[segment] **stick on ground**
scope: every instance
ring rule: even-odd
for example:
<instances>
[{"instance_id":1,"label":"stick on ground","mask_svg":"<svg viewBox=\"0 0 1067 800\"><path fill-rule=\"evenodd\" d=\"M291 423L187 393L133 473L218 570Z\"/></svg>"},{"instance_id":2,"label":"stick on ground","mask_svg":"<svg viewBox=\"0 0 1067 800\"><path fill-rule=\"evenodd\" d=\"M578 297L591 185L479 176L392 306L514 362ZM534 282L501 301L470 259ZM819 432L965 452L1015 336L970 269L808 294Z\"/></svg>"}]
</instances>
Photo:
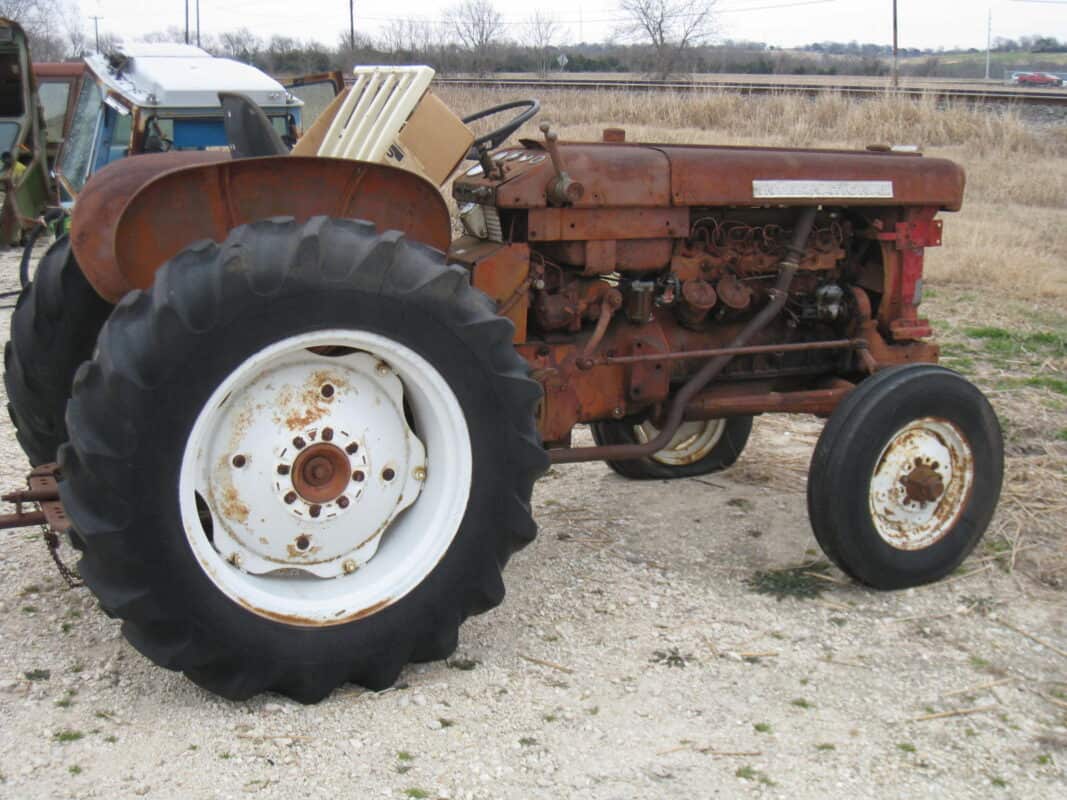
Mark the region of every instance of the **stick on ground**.
<instances>
[{"instance_id":1,"label":"stick on ground","mask_svg":"<svg viewBox=\"0 0 1067 800\"><path fill-rule=\"evenodd\" d=\"M534 664L554 669L567 674L574 674L575 670L571 668L552 662L533 657L520 653L516 654L522 659Z\"/></svg>"},{"instance_id":2,"label":"stick on ground","mask_svg":"<svg viewBox=\"0 0 1067 800\"><path fill-rule=\"evenodd\" d=\"M996 704L987 706L965 709L941 712L929 714L914 718L908 721L915 722L954 717L964 716L991 711L997 709Z\"/></svg>"}]
</instances>

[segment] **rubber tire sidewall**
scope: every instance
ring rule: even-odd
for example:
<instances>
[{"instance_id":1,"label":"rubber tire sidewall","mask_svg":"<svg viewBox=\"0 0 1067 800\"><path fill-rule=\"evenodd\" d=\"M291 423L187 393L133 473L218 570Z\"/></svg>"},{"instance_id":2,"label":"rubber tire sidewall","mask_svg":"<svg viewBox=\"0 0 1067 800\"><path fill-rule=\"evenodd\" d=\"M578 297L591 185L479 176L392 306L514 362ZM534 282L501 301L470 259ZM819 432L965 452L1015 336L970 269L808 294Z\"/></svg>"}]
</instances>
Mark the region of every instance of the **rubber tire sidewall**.
<instances>
[{"instance_id":1,"label":"rubber tire sidewall","mask_svg":"<svg viewBox=\"0 0 1067 800\"><path fill-rule=\"evenodd\" d=\"M955 570L975 547L988 526L997 505L1003 476L1003 446L1000 428L992 408L979 390L958 374L934 365L912 365L886 370L863 382L835 411L817 443L809 472L808 489L809 516L817 539L825 554L849 575L863 584L882 589L900 589L936 581ZM911 421L926 417L943 418L955 424L970 445L974 459L974 480L966 504L952 528L939 540L921 550L904 550L891 546L877 531L870 512L870 485L878 459L891 438Z\"/></svg>"}]
</instances>

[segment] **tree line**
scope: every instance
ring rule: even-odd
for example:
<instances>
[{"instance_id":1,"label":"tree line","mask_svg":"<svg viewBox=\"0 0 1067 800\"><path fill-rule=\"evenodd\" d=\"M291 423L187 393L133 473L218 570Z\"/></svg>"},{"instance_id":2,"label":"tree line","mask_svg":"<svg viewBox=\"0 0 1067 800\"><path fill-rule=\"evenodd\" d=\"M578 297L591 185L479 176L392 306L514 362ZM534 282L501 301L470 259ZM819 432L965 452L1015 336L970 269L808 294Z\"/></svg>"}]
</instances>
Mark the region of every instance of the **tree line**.
<instances>
[{"instance_id":1,"label":"tree line","mask_svg":"<svg viewBox=\"0 0 1067 800\"><path fill-rule=\"evenodd\" d=\"M202 35L199 44L210 53L250 63L272 74L297 74L349 68L354 64L428 64L441 73L492 73L627 72L662 78L688 73L888 75L892 49L884 45L855 42L819 42L785 50L757 42L717 39L717 0L618 0L618 23L607 42L565 43L565 28L544 10L533 10L522 24L507 24L492 0L461 0L446 10L440 20L400 19L387 23L378 34L339 32L332 45L283 35L261 36L246 28ZM83 29L75 0L0 0L0 15L19 21L27 32L35 61L57 61L80 58L97 48L96 36ZM940 53L902 48L901 57L916 57L902 67L902 74L968 76L979 66L941 63ZM1040 55L1067 51L1067 44L1050 37L1034 36L994 41L997 52L1021 52ZM174 26L138 38L151 42L184 42L185 31ZM120 38L101 30L98 48L105 53L121 44Z\"/></svg>"}]
</instances>

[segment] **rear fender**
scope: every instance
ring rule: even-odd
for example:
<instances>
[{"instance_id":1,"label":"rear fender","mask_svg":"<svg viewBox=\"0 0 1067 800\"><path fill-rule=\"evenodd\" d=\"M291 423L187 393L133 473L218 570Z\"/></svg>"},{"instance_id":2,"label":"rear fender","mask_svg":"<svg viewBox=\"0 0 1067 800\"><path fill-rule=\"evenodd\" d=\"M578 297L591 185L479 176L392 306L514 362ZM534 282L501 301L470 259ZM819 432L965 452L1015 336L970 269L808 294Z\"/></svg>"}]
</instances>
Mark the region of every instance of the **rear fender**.
<instances>
[{"instance_id":1,"label":"rear fender","mask_svg":"<svg viewBox=\"0 0 1067 800\"><path fill-rule=\"evenodd\" d=\"M142 156L122 160L98 173L79 196L72 223L72 244L76 258L92 287L113 304L129 291L151 287L157 269L194 241L206 239L222 242L233 228L253 221L284 216L303 221L315 216L368 220L381 229L397 229L413 240L447 251L451 238L450 216L440 192L428 181L406 170L378 164L348 160L291 156L231 160L227 157L203 163L214 154L199 154L199 163L189 164L186 153Z\"/></svg>"}]
</instances>

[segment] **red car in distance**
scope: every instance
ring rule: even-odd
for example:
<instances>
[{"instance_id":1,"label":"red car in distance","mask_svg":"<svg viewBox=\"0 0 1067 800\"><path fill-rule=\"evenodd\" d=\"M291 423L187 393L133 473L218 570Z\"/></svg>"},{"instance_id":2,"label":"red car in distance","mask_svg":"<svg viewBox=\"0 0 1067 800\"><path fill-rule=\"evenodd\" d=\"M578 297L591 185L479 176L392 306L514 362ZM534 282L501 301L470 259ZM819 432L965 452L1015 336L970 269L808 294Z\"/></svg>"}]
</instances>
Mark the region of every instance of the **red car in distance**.
<instances>
[{"instance_id":1,"label":"red car in distance","mask_svg":"<svg viewBox=\"0 0 1067 800\"><path fill-rule=\"evenodd\" d=\"M1063 79L1055 75L1042 72L1032 72L1030 73L1021 73L1013 77L1013 83L1021 86L1044 87L1059 87L1063 85Z\"/></svg>"}]
</instances>

